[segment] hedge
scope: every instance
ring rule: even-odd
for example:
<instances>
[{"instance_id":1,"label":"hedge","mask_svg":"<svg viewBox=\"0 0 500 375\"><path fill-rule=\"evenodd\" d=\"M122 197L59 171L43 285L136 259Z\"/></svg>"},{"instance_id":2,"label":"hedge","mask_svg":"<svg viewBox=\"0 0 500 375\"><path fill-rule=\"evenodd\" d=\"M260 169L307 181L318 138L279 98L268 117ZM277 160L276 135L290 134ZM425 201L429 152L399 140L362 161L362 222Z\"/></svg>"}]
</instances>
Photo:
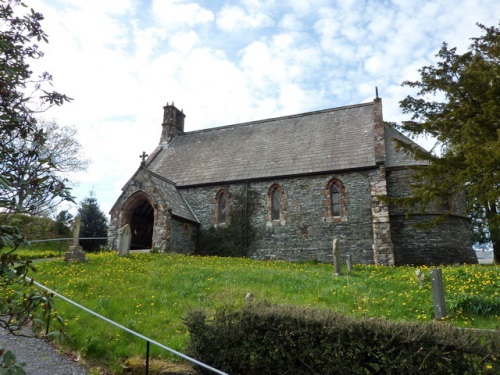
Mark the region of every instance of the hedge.
<instances>
[{"instance_id":1,"label":"hedge","mask_svg":"<svg viewBox=\"0 0 500 375\"><path fill-rule=\"evenodd\" d=\"M203 310L195 310L188 313L184 321L190 333L189 355L220 370L233 375L299 374L420 374L424 373L441 374L500 374L500 331L489 333L458 329L444 322L422 323L395 322L382 319L356 319L330 311L290 306L276 306L263 303L240 308L222 307L210 319Z\"/></svg>"}]
</instances>

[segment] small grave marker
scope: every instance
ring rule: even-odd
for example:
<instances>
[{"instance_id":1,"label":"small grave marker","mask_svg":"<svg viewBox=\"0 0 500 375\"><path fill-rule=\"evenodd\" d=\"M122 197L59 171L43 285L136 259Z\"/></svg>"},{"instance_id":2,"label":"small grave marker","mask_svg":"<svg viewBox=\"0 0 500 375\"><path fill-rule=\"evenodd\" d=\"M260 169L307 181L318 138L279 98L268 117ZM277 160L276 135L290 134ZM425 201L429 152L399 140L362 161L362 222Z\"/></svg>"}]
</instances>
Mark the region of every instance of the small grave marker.
<instances>
[{"instance_id":1,"label":"small grave marker","mask_svg":"<svg viewBox=\"0 0 500 375\"><path fill-rule=\"evenodd\" d=\"M332 246L333 256L334 270L333 275L336 276L340 276L341 274L341 266L340 255L339 242L336 236L333 240Z\"/></svg>"},{"instance_id":2,"label":"small grave marker","mask_svg":"<svg viewBox=\"0 0 500 375\"><path fill-rule=\"evenodd\" d=\"M353 268L352 263L352 258L351 254L348 254L346 257L346 261L347 271L350 272L351 272Z\"/></svg>"},{"instance_id":3,"label":"small grave marker","mask_svg":"<svg viewBox=\"0 0 500 375\"><path fill-rule=\"evenodd\" d=\"M418 268L415 272L417 280L419 283L420 287L423 287L424 285L425 274L419 269Z\"/></svg>"},{"instance_id":4,"label":"small grave marker","mask_svg":"<svg viewBox=\"0 0 500 375\"><path fill-rule=\"evenodd\" d=\"M126 225L118 230L118 254L121 256L125 256L129 255L130 251L131 236L132 236L130 227L127 223Z\"/></svg>"},{"instance_id":5,"label":"small grave marker","mask_svg":"<svg viewBox=\"0 0 500 375\"><path fill-rule=\"evenodd\" d=\"M439 320L443 318L447 315L444 293L444 288L442 276L442 269L432 269L430 272L431 281L432 285L432 292L434 304L435 319Z\"/></svg>"}]
</instances>

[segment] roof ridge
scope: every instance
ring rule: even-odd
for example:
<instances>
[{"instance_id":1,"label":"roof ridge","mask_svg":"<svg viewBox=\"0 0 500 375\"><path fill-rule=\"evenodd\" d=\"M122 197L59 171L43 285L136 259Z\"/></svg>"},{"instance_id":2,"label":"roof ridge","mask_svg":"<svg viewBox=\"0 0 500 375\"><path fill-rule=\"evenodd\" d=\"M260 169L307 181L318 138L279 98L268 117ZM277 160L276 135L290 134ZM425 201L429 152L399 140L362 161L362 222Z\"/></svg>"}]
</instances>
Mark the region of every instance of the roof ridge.
<instances>
[{"instance_id":1,"label":"roof ridge","mask_svg":"<svg viewBox=\"0 0 500 375\"><path fill-rule=\"evenodd\" d=\"M212 131L246 126L271 122L279 120L290 119L302 117L315 115L324 113L333 112L360 107L369 106L374 104L373 100L372 102L362 103L332 108L320 110L306 112L297 114L281 116L270 118L240 123L218 126L190 131L185 132L182 136L190 134L200 133Z\"/></svg>"}]
</instances>

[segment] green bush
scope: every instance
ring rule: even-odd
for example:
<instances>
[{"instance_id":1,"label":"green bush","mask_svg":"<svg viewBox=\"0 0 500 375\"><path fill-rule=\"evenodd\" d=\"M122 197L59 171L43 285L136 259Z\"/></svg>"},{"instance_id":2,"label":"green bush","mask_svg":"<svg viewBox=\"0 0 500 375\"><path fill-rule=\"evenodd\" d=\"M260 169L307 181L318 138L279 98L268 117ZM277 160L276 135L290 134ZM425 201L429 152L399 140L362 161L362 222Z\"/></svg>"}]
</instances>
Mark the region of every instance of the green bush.
<instances>
[{"instance_id":1,"label":"green bush","mask_svg":"<svg viewBox=\"0 0 500 375\"><path fill-rule=\"evenodd\" d=\"M480 316L489 316L500 315L500 300L496 299L487 299L482 296L464 296L455 302L451 300L450 307L456 310L460 310L464 313L468 314L472 314Z\"/></svg>"},{"instance_id":2,"label":"green bush","mask_svg":"<svg viewBox=\"0 0 500 375\"><path fill-rule=\"evenodd\" d=\"M207 318L206 313L200 310L189 312L184 321L190 332L189 354L201 361L233 375L240 374L384 374L487 374L500 373L500 335L460 330L441 322L429 324L392 322L380 319L357 319L337 314L329 310L317 310L298 307L258 304L247 306L239 310L227 307L218 309L213 318Z\"/></svg>"},{"instance_id":3,"label":"green bush","mask_svg":"<svg viewBox=\"0 0 500 375\"><path fill-rule=\"evenodd\" d=\"M48 239L61 237L59 234L59 227L57 222L49 218L25 215L23 214L16 214L9 218L9 225L18 227L22 234L29 240Z\"/></svg>"},{"instance_id":4,"label":"green bush","mask_svg":"<svg viewBox=\"0 0 500 375\"><path fill-rule=\"evenodd\" d=\"M247 257L248 251L256 237L256 231L250 220L257 207L257 193L252 190L247 190L230 195L231 206L228 223L221 226L213 226L200 230L197 235L197 254L202 255L230 257Z\"/></svg>"}]
</instances>

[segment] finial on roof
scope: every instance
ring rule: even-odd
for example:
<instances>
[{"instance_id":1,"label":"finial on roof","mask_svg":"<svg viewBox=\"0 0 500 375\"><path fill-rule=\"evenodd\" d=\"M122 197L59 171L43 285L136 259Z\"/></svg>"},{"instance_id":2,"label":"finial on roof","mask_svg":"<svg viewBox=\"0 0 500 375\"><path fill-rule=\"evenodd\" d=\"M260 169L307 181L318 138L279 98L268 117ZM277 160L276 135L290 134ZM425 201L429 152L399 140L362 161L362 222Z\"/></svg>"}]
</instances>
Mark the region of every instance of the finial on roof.
<instances>
[{"instance_id":1,"label":"finial on roof","mask_svg":"<svg viewBox=\"0 0 500 375\"><path fill-rule=\"evenodd\" d=\"M375 89L376 95L376 99L379 99L378 91L378 87L376 85Z\"/></svg>"}]
</instances>

